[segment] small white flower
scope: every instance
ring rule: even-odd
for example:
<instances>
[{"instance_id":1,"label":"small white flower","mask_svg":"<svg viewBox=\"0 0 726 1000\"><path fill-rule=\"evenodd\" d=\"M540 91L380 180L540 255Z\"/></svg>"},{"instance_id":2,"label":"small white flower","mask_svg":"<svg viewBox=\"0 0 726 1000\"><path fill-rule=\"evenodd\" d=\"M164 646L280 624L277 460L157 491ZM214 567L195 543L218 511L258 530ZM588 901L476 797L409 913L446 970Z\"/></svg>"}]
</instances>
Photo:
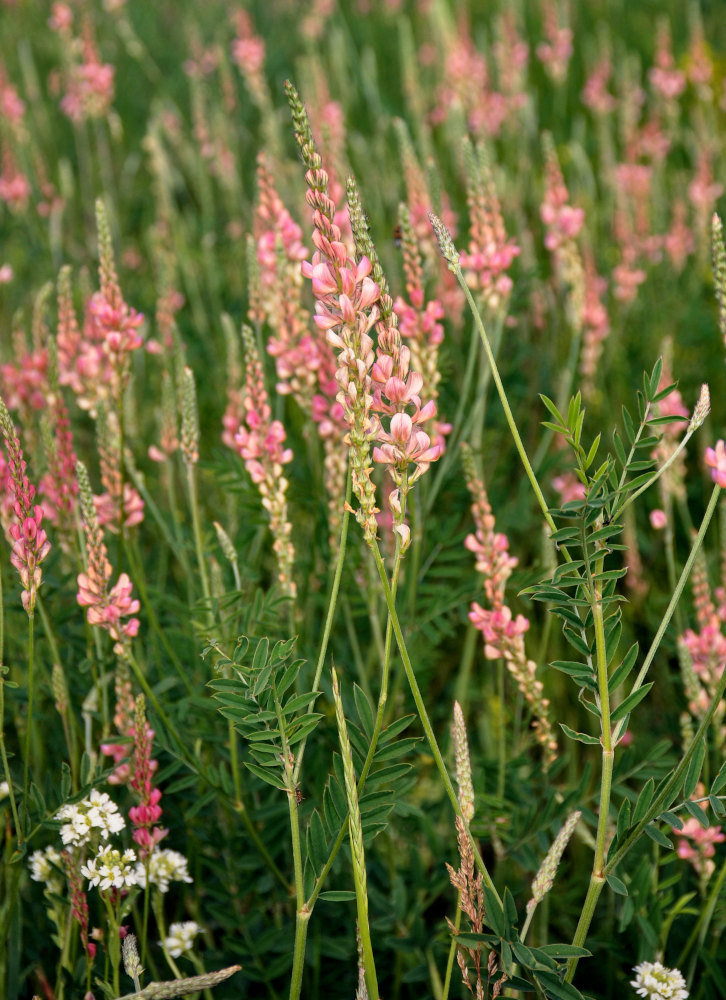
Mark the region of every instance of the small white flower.
<instances>
[{"instance_id":1,"label":"small white flower","mask_svg":"<svg viewBox=\"0 0 726 1000\"><path fill-rule=\"evenodd\" d=\"M687 1000L689 994L686 988L686 982L679 970L666 968L659 962L642 962L633 969L637 977L630 984L639 996L652 1000Z\"/></svg>"},{"instance_id":2,"label":"small white flower","mask_svg":"<svg viewBox=\"0 0 726 1000\"><path fill-rule=\"evenodd\" d=\"M0 800L4 799L5 797L9 797L10 793L10 789L9 785L7 781L2 781L0 784Z\"/></svg>"},{"instance_id":3,"label":"small white flower","mask_svg":"<svg viewBox=\"0 0 726 1000\"><path fill-rule=\"evenodd\" d=\"M149 883L156 886L163 893L167 893L171 881L181 881L189 883L194 882L187 869L187 859L179 852L169 849L162 849L154 852L149 859ZM138 863L136 872L138 884L146 887L146 871L143 863Z\"/></svg>"},{"instance_id":4,"label":"small white flower","mask_svg":"<svg viewBox=\"0 0 726 1000\"><path fill-rule=\"evenodd\" d=\"M102 839L107 840L110 834L120 832L125 826L125 819L119 814L117 805L111 800L108 794L92 789L88 797L80 802L72 805L63 805L54 818L63 822L60 833L65 846L83 846L90 841L94 830L98 830Z\"/></svg>"},{"instance_id":5,"label":"small white flower","mask_svg":"<svg viewBox=\"0 0 726 1000\"><path fill-rule=\"evenodd\" d=\"M188 922L172 923L169 928L169 934L161 943L173 958L178 958L184 953L191 950L194 938L203 929L194 921L186 921Z\"/></svg>"},{"instance_id":6,"label":"small white flower","mask_svg":"<svg viewBox=\"0 0 726 1000\"><path fill-rule=\"evenodd\" d=\"M47 890L57 894L62 892L64 885L64 879L58 870L61 866L61 855L53 846L49 846L44 849L35 851L29 858L31 879L40 882L44 882Z\"/></svg>"},{"instance_id":7,"label":"small white flower","mask_svg":"<svg viewBox=\"0 0 726 1000\"><path fill-rule=\"evenodd\" d=\"M81 867L81 872L89 881L89 887L98 886L102 891L112 887L120 889L137 885L136 863L136 853L131 849L127 849L123 853L108 846L101 849L96 857Z\"/></svg>"}]
</instances>

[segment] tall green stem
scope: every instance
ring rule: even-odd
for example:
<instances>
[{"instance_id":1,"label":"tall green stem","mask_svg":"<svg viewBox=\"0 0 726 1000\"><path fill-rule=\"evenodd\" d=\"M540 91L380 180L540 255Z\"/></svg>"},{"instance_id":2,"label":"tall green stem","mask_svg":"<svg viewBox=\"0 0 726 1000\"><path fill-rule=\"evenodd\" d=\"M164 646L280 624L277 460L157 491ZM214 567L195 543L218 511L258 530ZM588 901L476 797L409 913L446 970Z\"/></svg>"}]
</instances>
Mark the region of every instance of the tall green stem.
<instances>
[{"instance_id":1,"label":"tall green stem","mask_svg":"<svg viewBox=\"0 0 726 1000\"><path fill-rule=\"evenodd\" d=\"M28 817L28 801L29 779L30 758L33 718L34 688L34 613L32 609L28 615L28 708L26 724L27 725L24 748L24 766L22 823L18 830L18 843L22 844Z\"/></svg>"},{"instance_id":2,"label":"tall green stem","mask_svg":"<svg viewBox=\"0 0 726 1000\"><path fill-rule=\"evenodd\" d=\"M198 565L202 587L203 596L208 607L211 599L211 594L204 552L198 501L196 477L196 467L191 463L187 463L186 466L189 500L192 517L193 532Z\"/></svg>"},{"instance_id":3,"label":"tall green stem","mask_svg":"<svg viewBox=\"0 0 726 1000\"><path fill-rule=\"evenodd\" d=\"M702 720L686 753L653 800L647 812L618 846L612 857L602 866L594 865L587 894L572 943L580 948L584 945L599 897L607 878L639 839L648 824L668 806L684 778L685 772L696 749L705 735L726 689L726 671L724 671L710 704L709 708ZM673 596L651 647L632 690L637 690L641 685L677 603L718 502L720 487L715 485L701 526L679 580L677 591ZM603 758L603 774L601 790L601 808L603 794L610 791L609 785L612 777L612 755L607 766L604 747ZM571 983L579 960L574 957L568 961L566 979ZM615 731L613 739L616 744L623 724L622 720ZM600 829L599 822L596 855L598 851Z\"/></svg>"},{"instance_id":4,"label":"tall green stem","mask_svg":"<svg viewBox=\"0 0 726 1000\"><path fill-rule=\"evenodd\" d=\"M348 509L350 505L352 490L352 478L351 469L349 464L347 478L344 511L342 520L337 562L332 582L325 624L311 691L319 691L320 683L336 609L337 601L345 558L349 520ZM294 780L297 785L307 740L303 739L300 744L294 771Z\"/></svg>"},{"instance_id":5,"label":"tall green stem","mask_svg":"<svg viewBox=\"0 0 726 1000\"><path fill-rule=\"evenodd\" d=\"M477 844L469 829L468 823L462 812L458 797L447 770L424 703L415 675L402 632L391 590L378 544L374 539L371 547L385 597L404 668L419 716L423 728L438 770L454 812L461 818L471 844L476 865L485 883L495 896L498 902L501 902L499 895L483 860Z\"/></svg>"}]
</instances>

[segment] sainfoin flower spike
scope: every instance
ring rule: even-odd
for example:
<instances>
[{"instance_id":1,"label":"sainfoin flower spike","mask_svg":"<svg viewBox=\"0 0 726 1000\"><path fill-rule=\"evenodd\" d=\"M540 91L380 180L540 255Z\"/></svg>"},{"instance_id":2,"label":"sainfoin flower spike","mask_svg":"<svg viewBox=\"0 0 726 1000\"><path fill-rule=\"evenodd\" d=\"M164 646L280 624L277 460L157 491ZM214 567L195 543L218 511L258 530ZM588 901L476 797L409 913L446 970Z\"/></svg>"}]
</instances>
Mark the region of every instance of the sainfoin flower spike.
<instances>
[{"instance_id":1,"label":"sainfoin flower spike","mask_svg":"<svg viewBox=\"0 0 726 1000\"><path fill-rule=\"evenodd\" d=\"M9 528L9 533L12 545L11 561L19 573L23 591L21 599L26 611L31 617L34 613L37 592L42 580L41 564L47 556L51 547L42 525L43 517L43 506L33 504L36 491L26 475L26 465L13 422L2 398L0 398L0 425L8 457L9 472L8 486L12 496L12 508L14 519Z\"/></svg>"},{"instance_id":2,"label":"sainfoin flower spike","mask_svg":"<svg viewBox=\"0 0 726 1000\"><path fill-rule=\"evenodd\" d=\"M108 631L116 643L115 650L121 652L128 640L137 634L140 623L134 616L140 607L139 601L131 598L132 584L126 572L121 574L116 584L109 591L108 586L113 570L108 558L93 500L88 474L83 463L78 462L76 467L86 539L88 563L87 572L78 575L78 603L87 609L86 615L89 624L96 625Z\"/></svg>"},{"instance_id":3,"label":"sainfoin flower spike","mask_svg":"<svg viewBox=\"0 0 726 1000\"><path fill-rule=\"evenodd\" d=\"M283 466L292 461L292 450L285 447L286 433L281 420L273 420L264 381L264 375L253 332L249 327L244 326L242 332L246 358L246 378L243 399L245 418L235 434L235 441L246 467L262 498L262 504L268 513L278 567L278 580L285 593L294 599L297 587L293 579L294 547L291 538L292 527L288 517L286 494L288 482L283 473Z\"/></svg>"},{"instance_id":4,"label":"sainfoin flower spike","mask_svg":"<svg viewBox=\"0 0 726 1000\"><path fill-rule=\"evenodd\" d=\"M339 387L336 398L343 408L348 429L346 441L349 447L353 489L359 504L356 516L369 543L375 539L377 529L375 487L371 479L370 450L378 429L378 421L371 411L373 396L370 372L374 362L374 344L370 334L379 316L377 304L380 288L371 277L371 261L365 256L358 261L350 257L339 227L335 222L336 207L328 192L328 177L315 146L307 113L294 87L288 81L286 91L292 111L296 137L307 172L305 176L307 186L306 199L313 211L313 242L316 248L311 262L305 261L301 264L303 276L311 280L316 304L315 324L338 354L338 367L335 377Z\"/></svg>"}]
</instances>

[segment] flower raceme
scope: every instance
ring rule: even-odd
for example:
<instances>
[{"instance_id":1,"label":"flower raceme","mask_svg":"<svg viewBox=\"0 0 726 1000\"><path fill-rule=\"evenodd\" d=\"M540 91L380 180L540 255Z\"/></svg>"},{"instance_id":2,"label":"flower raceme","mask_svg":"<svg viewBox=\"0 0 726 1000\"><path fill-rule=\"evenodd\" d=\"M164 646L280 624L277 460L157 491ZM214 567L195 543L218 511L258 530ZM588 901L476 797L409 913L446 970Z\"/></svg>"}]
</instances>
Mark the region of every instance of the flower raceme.
<instances>
[{"instance_id":1,"label":"flower raceme","mask_svg":"<svg viewBox=\"0 0 726 1000\"><path fill-rule=\"evenodd\" d=\"M11 496L14 519L8 528L12 546L11 561L19 573L23 592L21 597L24 608L29 615L33 615L37 592L42 580L40 565L49 553L51 547L42 524L44 514L42 506L33 504L36 493L26 474L26 466L13 423L4 402L0 398L0 425L8 456L8 468L7 487Z\"/></svg>"},{"instance_id":2,"label":"flower raceme","mask_svg":"<svg viewBox=\"0 0 726 1000\"><path fill-rule=\"evenodd\" d=\"M77 578L78 586L77 602L87 609L86 615L89 623L106 629L117 644L122 645L137 634L140 623L138 619L133 617L140 608L140 602L131 597L133 586L127 574L123 572L114 586L109 591L108 586L113 570L108 558L85 466L79 462L76 468L79 484L88 558L87 572L80 573Z\"/></svg>"}]
</instances>

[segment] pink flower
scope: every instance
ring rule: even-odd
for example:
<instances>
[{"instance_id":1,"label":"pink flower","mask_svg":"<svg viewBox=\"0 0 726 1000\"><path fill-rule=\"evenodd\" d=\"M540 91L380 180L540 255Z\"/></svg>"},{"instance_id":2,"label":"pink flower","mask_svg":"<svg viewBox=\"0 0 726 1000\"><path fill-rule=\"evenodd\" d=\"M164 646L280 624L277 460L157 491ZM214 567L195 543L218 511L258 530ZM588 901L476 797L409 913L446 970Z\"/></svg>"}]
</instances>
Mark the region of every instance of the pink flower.
<instances>
[{"instance_id":1,"label":"pink flower","mask_svg":"<svg viewBox=\"0 0 726 1000\"><path fill-rule=\"evenodd\" d=\"M705 458L705 462L712 470L711 474L713 481L723 488L726 488L726 446L723 439L719 439L716 444L715 449L710 447L706 449Z\"/></svg>"},{"instance_id":2,"label":"pink flower","mask_svg":"<svg viewBox=\"0 0 726 1000\"><path fill-rule=\"evenodd\" d=\"M667 525L667 516L664 510L659 509L655 509L650 512L649 518L652 526L656 530L662 530Z\"/></svg>"},{"instance_id":3,"label":"pink flower","mask_svg":"<svg viewBox=\"0 0 726 1000\"><path fill-rule=\"evenodd\" d=\"M398 412L391 418L389 434L382 430L379 432L378 439L383 442L382 447L373 447L373 457L375 461L393 466L404 472L410 463L416 463L416 470L409 480L409 484L424 473L431 463L439 458L441 448L437 445L431 446L429 435L422 430L414 429L414 421L408 413Z\"/></svg>"},{"instance_id":4,"label":"pink flower","mask_svg":"<svg viewBox=\"0 0 726 1000\"><path fill-rule=\"evenodd\" d=\"M40 565L49 553L51 547L42 525L43 507L33 504L37 492L25 474L26 466L12 420L3 401L0 398L0 424L8 455L6 487L14 518L8 529L12 545L11 562L18 571L23 589L21 600L28 615L33 615L38 588L43 580Z\"/></svg>"}]
</instances>

